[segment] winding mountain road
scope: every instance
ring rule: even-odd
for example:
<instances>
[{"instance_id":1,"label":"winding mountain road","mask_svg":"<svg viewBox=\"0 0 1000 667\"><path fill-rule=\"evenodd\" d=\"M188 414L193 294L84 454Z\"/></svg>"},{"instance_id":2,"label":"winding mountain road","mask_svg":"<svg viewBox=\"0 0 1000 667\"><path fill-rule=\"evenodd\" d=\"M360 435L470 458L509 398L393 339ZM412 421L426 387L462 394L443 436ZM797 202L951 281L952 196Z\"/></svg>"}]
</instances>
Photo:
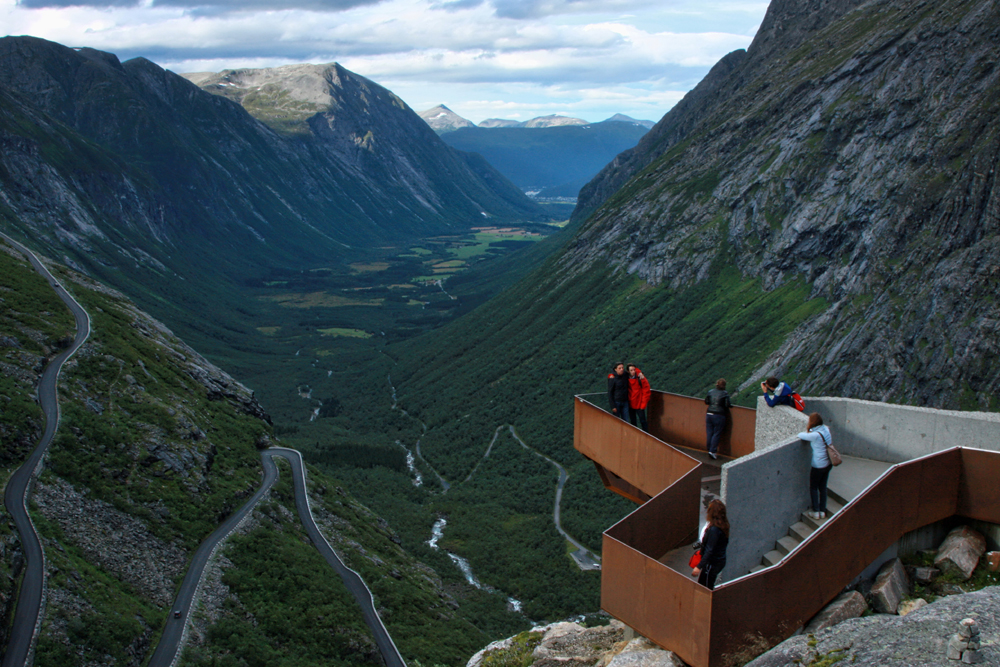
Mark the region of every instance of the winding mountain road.
<instances>
[{"instance_id":1,"label":"winding mountain road","mask_svg":"<svg viewBox=\"0 0 1000 667\"><path fill-rule=\"evenodd\" d=\"M26 565L11 629L10 637L2 663L2 667L21 667L29 664L40 623L45 580L44 556L39 538L27 512L27 498L35 474L58 428L60 417L57 393L58 375L64 363L84 344L90 333L90 317L32 252L0 231L0 236L28 258L33 267L48 281L62 301L69 307L75 319L77 334L71 346L51 360L44 370L38 388L38 401L45 417L45 429L42 437L25 463L13 474L6 487L4 499L5 506L12 518L19 536Z\"/></svg>"},{"instance_id":2,"label":"winding mountain road","mask_svg":"<svg viewBox=\"0 0 1000 667\"><path fill-rule=\"evenodd\" d=\"M571 554L580 569L585 570L600 569L600 558L567 533L563 528L560 521L562 495L565 484L568 478L568 473L564 467L556 461L532 448L523 442L516 432L513 425L508 425L511 435L523 448L547 461L558 469L558 480L553 512L553 519L558 532L578 550Z\"/></svg>"},{"instance_id":3,"label":"winding mountain road","mask_svg":"<svg viewBox=\"0 0 1000 667\"><path fill-rule=\"evenodd\" d=\"M43 372L38 389L38 400L46 420L44 433L29 458L11 477L6 487L4 501L18 531L26 564L8 643L1 667L29 667L40 624L45 581L44 556L39 538L27 510L27 499L32 481L58 428L60 416L57 393L57 379L62 366L88 339L91 326L89 315L30 250L1 232L0 237L26 256L34 267L49 283L72 312L76 322L77 334L71 346L51 360ZM309 503L304 466L301 455L296 449L272 448L261 452L264 475L261 486L239 511L227 518L197 549L182 583L158 644L149 663L149 667L170 667L179 661L188 627L188 619L202 582L205 568L212 556L225 540L250 514L254 508L272 487L279 474L273 457L283 457L291 464L297 510L311 540L324 558L339 575L360 606L364 620L372 632L387 667L407 667L375 608L372 594L358 573L346 566L320 531L313 518Z\"/></svg>"},{"instance_id":4,"label":"winding mountain road","mask_svg":"<svg viewBox=\"0 0 1000 667\"><path fill-rule=\"evenodd\" d=\"M240 510L229 517L196 550L172 608L174 612L181 611L180 617L169 616L161 638L149 663L149 667L171 667L179 661L187 634L189 616L202 584L205 567L230 534L250 515L254 508L272 487L279 474L274 457L284 458L291 464L297 511L310 539L330 566L336 571L361 608L363 619L371 631L387 667L407 667L375 608L372 594L358 573L346 566L320 531L314 520L309 503L304 464L301 455L297 450L285 448L271 448L261 452L264 476L261 486Z\"/></svg>"}]
</instances>

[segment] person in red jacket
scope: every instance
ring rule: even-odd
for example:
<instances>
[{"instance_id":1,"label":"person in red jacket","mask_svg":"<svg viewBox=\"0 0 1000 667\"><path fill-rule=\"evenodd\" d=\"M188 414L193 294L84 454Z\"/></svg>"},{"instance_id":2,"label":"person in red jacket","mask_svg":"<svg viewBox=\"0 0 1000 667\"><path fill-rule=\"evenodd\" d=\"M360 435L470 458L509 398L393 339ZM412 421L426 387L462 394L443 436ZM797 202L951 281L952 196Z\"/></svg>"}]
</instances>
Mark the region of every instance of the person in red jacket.
<instances>
[{"instance_id":1,"label":"person in red jacket","mask_svg":"<svg viewBox=\"0 0 1000 667\"><path fill-rule=\"evenodd\" d=\"M650 384L641 371L633 363L627 366L628 371L629 393L628 397L629 407L629 420L634 427L638 418L639 426L644 432L649 432L646 409L651 395Z\"/></svg>"}]
</instances>

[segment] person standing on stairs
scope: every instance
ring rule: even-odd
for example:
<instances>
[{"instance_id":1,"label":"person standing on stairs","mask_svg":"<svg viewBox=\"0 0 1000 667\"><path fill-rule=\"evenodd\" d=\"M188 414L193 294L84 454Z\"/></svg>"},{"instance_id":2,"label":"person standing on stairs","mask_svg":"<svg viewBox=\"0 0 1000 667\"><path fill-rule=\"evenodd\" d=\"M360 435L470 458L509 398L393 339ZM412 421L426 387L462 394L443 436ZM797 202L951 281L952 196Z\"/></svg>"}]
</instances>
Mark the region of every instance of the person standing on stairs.
<instances>
[{"instance_id":1,"label":"person standing on stairs","mask_svg":"<svg viewBox=\"0 0 1000 667\"><path fill-rule=\"evenodd\" d=\"M726 554L729 538L730 528L724 503L717 499L710 502L706 511L707 525L703 535L701 550L702 556L700 563L692 571L692 576L698 577L698 583L712 590L719 574L726 565Z\"/></svg>"},{"instance_id":2,"label":"person standing on stairs","mask_svg":"<svg viewBox=\"0 0 1000 667\"><path fill-rule=\"evenodd\" d=\"M811 518L820 520L827 518L827 483L832 466L827 451L827 446L832 444L832 435L828 427L823 424L823 420L819 413L810 413L807 431L799 433L798 437L811 445L812 455L810 477L810 498L812 510L807 513Z\"/></svg>"}]
</instances>

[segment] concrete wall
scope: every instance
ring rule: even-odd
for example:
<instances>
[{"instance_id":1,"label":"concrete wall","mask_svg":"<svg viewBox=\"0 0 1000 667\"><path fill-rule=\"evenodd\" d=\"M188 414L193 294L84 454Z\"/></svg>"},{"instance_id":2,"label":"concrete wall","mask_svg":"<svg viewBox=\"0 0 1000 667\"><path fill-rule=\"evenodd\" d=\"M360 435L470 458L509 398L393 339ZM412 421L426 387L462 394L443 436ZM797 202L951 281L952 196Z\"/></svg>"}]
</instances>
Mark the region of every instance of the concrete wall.
<instances>
[{"instance_id":1,"label":"concrete wall","mask_svg":"<svg viewBox=\"0 0 1000 667\"><path fill-rule=\"evenodd\" d=\"M791 407L782 405L769 408L762 395L757 400L755 431L755 452L768 449L794 436L798 433L806 430L808 419L807 414L798 411Z\"/></svg>"},{"instance_id":2,"label":"concrete wall","mask_svg":"<svg viewBox=\"0 0 1000 667\"><path fill-rule=\"evenodd\" d=\"M726 505L731 527L730 540L727 553L727 564L720 577L720 581L728 581L747 574L752 567L760 564L764 554L775 548L775 541L787 534L789 528L809 505L809 473L811 465L811 451L809 445L794 436L781 442L726 464L722 468L722 500Z\"/></svg>"},{"instance_id":3,"label":"concrete wall","mask_svg":"<svg viewBox=\"0 0 1000 667\"><path fill-rule=\"evenodd\" d=\"M965 412L905 406L853 399L821 397L806 397L806 412L819 412L831 430L838 450L844 455L893 463L898 463L956 446L985 449L1000 451L1000 413Z\"/></svg>"}]
</instances>

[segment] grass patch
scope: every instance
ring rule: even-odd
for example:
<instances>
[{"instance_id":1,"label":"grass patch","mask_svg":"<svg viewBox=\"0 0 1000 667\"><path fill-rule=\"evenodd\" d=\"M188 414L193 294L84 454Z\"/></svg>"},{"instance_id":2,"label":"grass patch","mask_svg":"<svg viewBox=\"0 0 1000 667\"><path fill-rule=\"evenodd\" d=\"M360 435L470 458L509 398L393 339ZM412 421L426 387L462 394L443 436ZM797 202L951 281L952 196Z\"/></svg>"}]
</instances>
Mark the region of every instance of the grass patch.
<instances>
[{"instance_id":1,"label":"grass patch","mask_svg":"<svg viewBox=\"0 0 1000 667\"><path fill-rule=\"evenodd\" d=\"M371 338L373 334L360 329L340 328L333 327L335 328L318 329L319 333L324 336L359 338Z\"/></svg>"},{"instance_id":2,"label":"grass patch","mask_svg":"<svg viewBox=\"0 0 1000 667\"><path fill-rule=\"evenodd\" d=\"M383 299L350 299L342 296L330 294L326 292L314 292L310 293L294 293L275 295L266 295L257 298L272 302L282 307L307 309L312 308L337 308L353 306L378 306L383 303Z\"/></svg>"}]
</instances>

